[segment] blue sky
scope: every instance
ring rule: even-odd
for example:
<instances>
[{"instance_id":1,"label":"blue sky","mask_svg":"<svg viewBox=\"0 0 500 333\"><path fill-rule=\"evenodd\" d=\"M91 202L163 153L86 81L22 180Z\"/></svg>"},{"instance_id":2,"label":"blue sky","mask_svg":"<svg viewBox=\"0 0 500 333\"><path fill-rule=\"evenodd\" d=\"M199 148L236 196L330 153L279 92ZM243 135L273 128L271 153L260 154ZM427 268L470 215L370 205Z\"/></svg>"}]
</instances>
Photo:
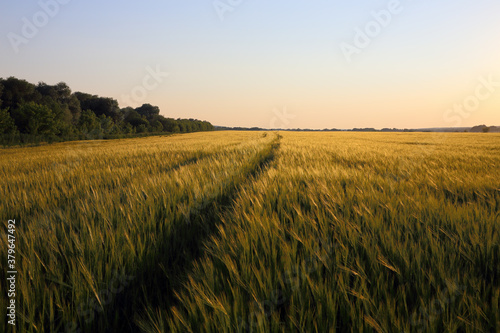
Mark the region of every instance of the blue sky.
<instances>
[{"instance_id":1,"label":"blue sky","mask_svg":"<svg viewBox=\"0 0 500 333\"><path fill-rule=\"evenodd\" d=\"M498 20L500 2L492 0L460 1L356 1L267 1L261 0L221 1L136 1L106 2L74 0L42 0L38 1L5 1L0 4L2 19L0 23L0 77L15 76L35 83L41 81L51 84L64 81L74 90L116 98L122 107L149 103L158 105L165 116L204 119L218 125L296 128L312 128L472 126L478 124L500 125L500 69L500 24ZM368 37L370 44L347 57L342 50L341 45L354 45L357 31L367 34L367 27L376 27ZM27 22L40 25L33 37L25 38L22 31ZM374 13L390 13L391 18L384 26L375 19ZM157 81L147 77L152 70L162 72ZM230 9L220 16L213 3ZM13 36L26 39L13 48ZM59 7L53 14L42 8L54 8ZM389 11L393 7L398 9L396 14Z\"/></svg>"}]
</instances>

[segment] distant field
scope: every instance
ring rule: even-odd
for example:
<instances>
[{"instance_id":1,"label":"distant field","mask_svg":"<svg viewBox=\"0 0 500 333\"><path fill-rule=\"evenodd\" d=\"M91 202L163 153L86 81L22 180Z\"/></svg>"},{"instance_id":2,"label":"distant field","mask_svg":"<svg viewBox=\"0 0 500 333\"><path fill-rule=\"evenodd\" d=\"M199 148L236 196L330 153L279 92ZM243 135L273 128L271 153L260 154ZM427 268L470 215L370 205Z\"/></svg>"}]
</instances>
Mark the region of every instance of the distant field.
<instances>
[{"instance_id":1,"label":"distant field","mask_svg":"<svg viewBox=\"0 0 500 333\"><path fill-rule=\"evenodd\" d=\"M213 132L137 139L61 143L38 147L0 150L0 213L2 224L0 243L0 287L3 295L7 289L7 220L16 219L17 332L374 332L500 332L500 134L435 133L373 133ZM6 309L8 299L2 296L0 306ZM2 316L1 328L6 328L6 316Z\"/></svg>"}]
</instances>

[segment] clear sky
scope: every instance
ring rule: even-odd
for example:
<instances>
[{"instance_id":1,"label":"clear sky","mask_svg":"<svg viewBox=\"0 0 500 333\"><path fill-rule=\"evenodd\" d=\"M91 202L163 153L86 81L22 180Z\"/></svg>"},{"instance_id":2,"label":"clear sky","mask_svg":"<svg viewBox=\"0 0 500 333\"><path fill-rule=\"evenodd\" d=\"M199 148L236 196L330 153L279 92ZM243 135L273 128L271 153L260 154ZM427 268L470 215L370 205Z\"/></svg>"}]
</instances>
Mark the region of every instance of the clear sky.
<instances>
[{"instance_id":1,"label":"clear sky","mask_svg":"<svg viewBox=\"0 0 500 333\"><path fill-rule=\"evenodd\" d=\"M159 106L164 116L207 120L216 125L297 128L318 128L389 127L408 128L489 125L500 125L500 2L496 0L389 1L277 0L182 0L142 1L52 0L30 1L0 1L0 77L14 76L35 83L42 81L52 85L64 80L74 91L82 91L117 99L122 107L150 103Z\"/></svg>"}]
</instances>

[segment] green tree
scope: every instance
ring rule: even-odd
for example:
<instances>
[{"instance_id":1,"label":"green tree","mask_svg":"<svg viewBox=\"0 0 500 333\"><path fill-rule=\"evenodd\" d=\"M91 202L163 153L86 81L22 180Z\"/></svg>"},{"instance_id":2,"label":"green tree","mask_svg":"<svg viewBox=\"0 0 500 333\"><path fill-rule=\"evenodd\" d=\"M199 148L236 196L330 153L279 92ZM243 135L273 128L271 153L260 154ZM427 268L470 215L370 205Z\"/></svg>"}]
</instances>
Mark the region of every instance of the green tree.
<instances>
[{"instance_id":1,"label":"green tree","mask_svg":"<svg viewBox=\"0 0 500 333\"><path fill-rule=\"evenodd\" d=\"M151 105L152 104L143 104L142 106L135 109L135 110L139 115L143 116L149 121L151 121L154 117L159 115L160 110L159 107Z\"/></svg>"},{"instance_id":2,"label":"green tree","mask_svg":"<svg viewBox=\"0 0 500 333\"><path fill-rule=\"evenodd\" d=\"M129 123L125 123L123 130L123 133L128 134L136 133L135 132L135 128Z\"/></svg>"},{"instance_id":3,"label":"green tree","mask_svg":"<svg viewBox=\"0 0 500 333\"><path fill-rule=\"evenodd\" d=\"M3 86L3 90L1 98L2 100L2 107L9 108L11 114L18 109L21 104L31 102L38 102L40 98L40 94L35 90L35 85L32 84L24 80L21 80L14 77L10 77L2 81Z\"/></svg>"},{"instance_id":4,"label":"green tree","mask_svg":"<svg viewBox=\"0 0 500 333\"><path fill-rule=\"evenodd\" d=\"M137 128L137 133L144 133L148 131L148 129L146 125L144 124L140 124Z\"/></svg>"},{"instance_id":5,"label":"green tree","mask_svg":"<svg viewBox=\"0 0 500 333\"><path fill-rule=\"evenodd\" d=\"M2 84L3 79L0 78L0 107L2 107L2 100L3 86L3 82Z\"/></svg>"},{"instance_id":6,"label":"green tree","mask_svg":"<svg viewBox=\"0 0 500 333\"><path fill-rule=\"evenodd\" d=\"M82 112L80 102L77 97L73 94L69 97L68 104L68 108L72 115L72 123L76 125L79 121Z\"/></svg>"},{"instance_id":7,"label":"green tree","mask_svg":"<svg viewBox=\"0 0 500 333\"><path fill-rule=\"evenodd\" d=\"M80 92L73 93L66 83L62 82L52 85L41 82L35 85L24 80L11 77L6 79L0 78L0 107L4 109L0 113L0 129L1 133L13 132L22 135L10 136L12 143L23 141L31 141L30 137L22 134L31 134L37 136L36 141L45 135L49 142L56 135L63 139L71 139L79 136L84 139L91 139L102 138L104 134L112 134L144 132L190 132L214 129L210 123L192 119L174 119L161 116L159 107L149 104L145 104L135 109L131 107L120 109L116 100Z\"/></svg>"},{"instance_id":8,"label":"green tree","mask_svg":"<svg viewBox=\"0 0 500 333\"><path fill-rule=\"evenodd\" d=\"M81 113L80 103L76 96L71 93L71 89L63 81L55 85L49 85L40 81L36 87L36 91L40 94L40 103L47 105L53 110L56 115L56 118L60 118L69 125L70 124L77 124Z\"/></svg>"},{"instance_id":9,"label":"green tree","mask_svg":"<svg viewBox=\"0 0 500 333\"><path fill-rule=\"evenodd\" d=\"M181 131L181 129L179 125L177 124L175 124L172 128L171 132L174 133L180 133Z\"/></svg>"},{"instance_id":10,"label":"green tree","mask_svg":"<svg viewBox=\"0 0 500 333\"><path fill-rule=\"evenodd\" d=\"M53 135L58 134L57 122L55 118L55 114L53 112L49 107L32 102L27 103L23 103L19 109L19 113L26 126L26 127L19 130L23 131L29 134L36 135L49 136Z\"/></svg>"},{"instance_id":11,"label":"green tree","mask_svg":"<svg viewBox=\"0 0 500 333\"><path fill-rule=\"evenodd\" d=\"M81 110L90 110L94 112L97 116L104 115L112 118L116 121L120 120L121 114L119 106L117 101L111 98L106 98L79 92L76 92L75 95L80 102Z\"/></svg>"},{"instance_id":12,"label":"green tree","mask_svg":"<svg viewBox=\"0 0 500 333\"><path fill-rule=\"evenodd\" d=\"M129 123L133 126L137 128L141 125L149 126L149 122L148 121L145 117L140 115L137 111L133 110L124 115L126 116L125 117L124 122Z\"/></svg>"},{"instance_id":13,"label":"green tree","mask_svg":"<svg viewBox=\"0 0 500 333\"><path fill-rule=\"evenodd\" d=\"M92 110L86 110L82 112L79 122L79 128L81 132L85 137L87 139L98 139L102 137L101 121Z\"/></svg>"},{"instance_id":14,"label":"green tree","mask_svg":"<svg viewBox=\"0 0 500 333\"><path fill-rule=\"evenodd\" d=\"M171 118L164 118L163 120L159 120L161 121L163 125L163 129L168 132L175 133L181 132L180 131L180 129L178 125L176 120Z\"/></svg>"},{"instance_id":15,"label":"green tree","mask_svg":"<svg viewBox=\"0 0 500 333\"><path fill-rule=\"evenodd\" d=\"M159 132L163 131L163 127L162 123L158 120L157 120L152 124L153 128L154 133L155 132Z\"/></svg>"},{"instance_id":16,"label":"green tree","mask_svg":"<svg viewBox=\"0 0 500 333\"><path fill-rule=\"evenodd\" d=\"M102 130L103 134L110 134L114 131L115 125L112 118L110 117L106 117L105 115L101 115L100 117L99 115L100 127Z\"/></svg>"},{"instance_id":17,"label":"green tree","mask_svg":"<svg viewBox=\"0 0 500 333\"><path fill-rule=\"evenodd\" d=\"M0 109L0 134L10 134L14 133L17 129L14 121L7 109Z\"/></svg>"}]
</instances>

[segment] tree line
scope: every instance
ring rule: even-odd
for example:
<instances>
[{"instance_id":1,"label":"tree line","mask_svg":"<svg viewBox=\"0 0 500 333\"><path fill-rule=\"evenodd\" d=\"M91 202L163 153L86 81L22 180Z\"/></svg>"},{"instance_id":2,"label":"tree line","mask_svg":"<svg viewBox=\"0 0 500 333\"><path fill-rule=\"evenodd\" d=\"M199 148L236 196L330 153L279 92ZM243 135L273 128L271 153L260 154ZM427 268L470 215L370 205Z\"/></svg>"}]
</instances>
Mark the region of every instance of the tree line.
<instances>
[{"instance_id":1,"label":"tree line","mask_svg":"<svg viewBox=\"0 0 500 333\"><path fill-rule=\"evenodd\" d=\"M185 133L201 131L210 131L214 129L213 125L208 122L194 119L175 119L161 116L159 107L148 104L135 108L130 107L120 108L117 100L81 92L73 92L63 81L53 86L40 81L36 85L14 77L10 77L6 79L0 78L0 140L2 144L18 144L74 140L119 138L133 136L142 136L165 133Z\"/></svg>"}]
</instances>

